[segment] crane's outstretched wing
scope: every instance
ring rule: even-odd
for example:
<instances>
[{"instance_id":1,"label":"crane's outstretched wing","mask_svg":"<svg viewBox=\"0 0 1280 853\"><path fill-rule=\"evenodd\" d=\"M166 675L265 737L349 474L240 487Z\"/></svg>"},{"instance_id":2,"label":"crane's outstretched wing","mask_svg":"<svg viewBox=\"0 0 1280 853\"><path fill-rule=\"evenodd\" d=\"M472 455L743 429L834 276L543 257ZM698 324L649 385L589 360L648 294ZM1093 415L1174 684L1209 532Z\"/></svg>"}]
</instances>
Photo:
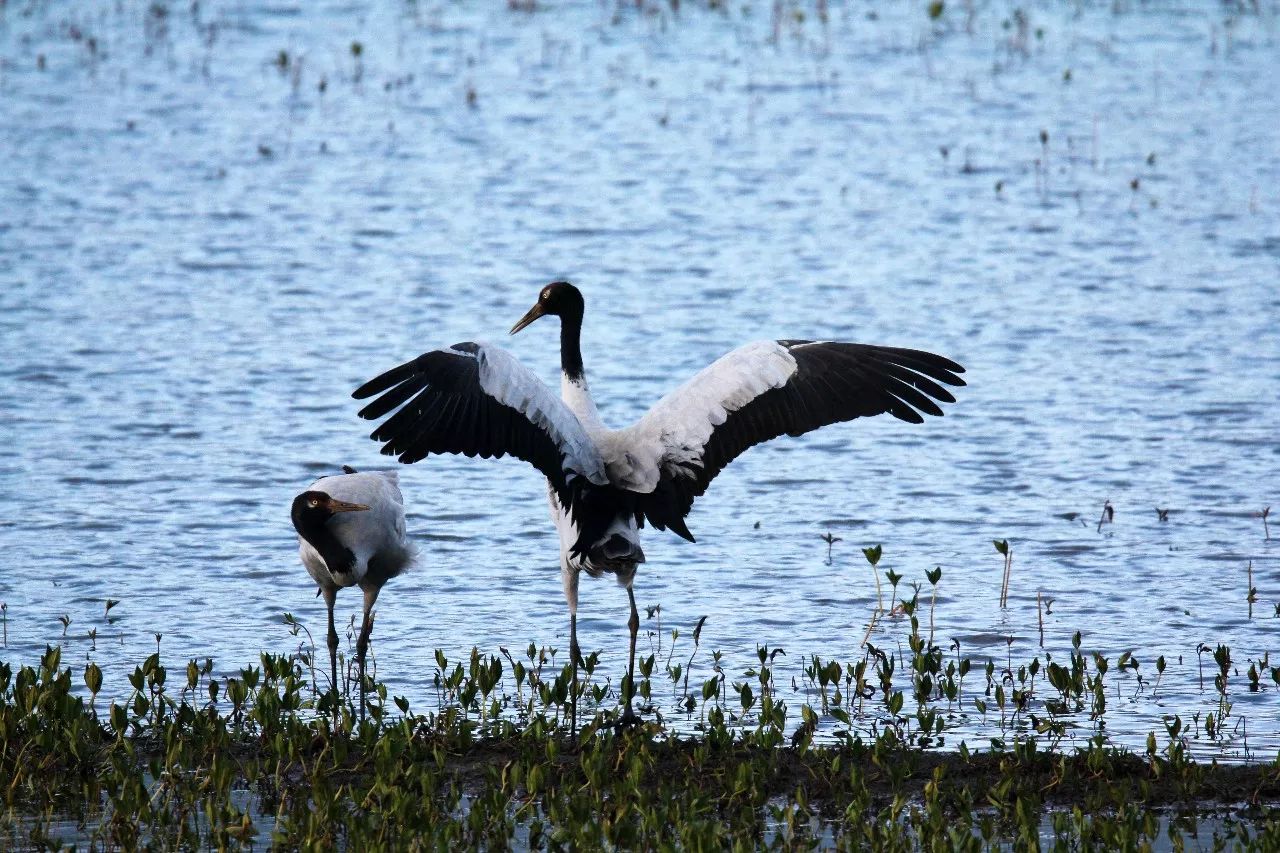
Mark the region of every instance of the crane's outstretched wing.
<instances>
[{"instance_id":1,"label":"crane's outstretched wing","mask_svg":"<svg viewBox=\"0 0 1280 853\"><path fill-rule=\"evenodd\" d=\"M637 459L650 472L650 482L631 486L644 493L637 506L651 524L693 540L682 519L720 471L749 447L785 434L797 436L828 424L886 413L911 423L922 423L924 414L942 416L936 401L954 402L954 396L939 383L961 387L963 367L941 356L917 350L825 341L754 341L723 356L659 402L627 432L627 445L648 448L658 453L656 470Z\"/></svg>"},{"instance_id":2,"label":"crane's outstretched wing","mask_svg":"<svg viewBox=\"0 0 1280 853\"><path fill-rule=\"evenodd\" d=\"M380 395L359 412L360 417L374 421L396 411L373 431L370 438L383 443L382 453L397 456L402 463L414 463L433 453L458 453L486 458L510 455L531 463L547 477L563 504L573 510L587 484L604 485L609 482L599 453L573 412L538 378L503 349L481 343L465 342L428 352L365 383L352 394L358 400Z\"/></svg>"}]
</instances>

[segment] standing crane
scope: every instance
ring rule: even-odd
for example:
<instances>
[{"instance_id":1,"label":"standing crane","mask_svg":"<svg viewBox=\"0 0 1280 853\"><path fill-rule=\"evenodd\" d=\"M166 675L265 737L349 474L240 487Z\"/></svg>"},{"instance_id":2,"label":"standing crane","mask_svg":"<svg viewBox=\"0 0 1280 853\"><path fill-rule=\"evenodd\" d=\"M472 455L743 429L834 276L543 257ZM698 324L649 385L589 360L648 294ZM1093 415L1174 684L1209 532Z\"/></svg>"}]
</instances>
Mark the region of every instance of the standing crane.
<instances>
[{"instance_id":1,"label":"standing crane","mask_svg":"<svg viewBox=\"0 0 1280 853\"><path fill-rule=\"evenodd\" d=\"M588 387L580 344L585 302L579 289L562 280L543 287L535 304L511 329L513 335L544 315L561 318L561 397L506 351L490 344L466 342L431 350L370 380L352 394L357 399L377 397L358 413L371 421L390 416L370 434L386 454L411 464L432 453L458 453L485 458L512 455L533 464L547 479L552 519L559 535L563 587L570 611L570 648L575 686L580 652L575 634L579 575L613 574L626 589L630 604L628 669L623 686L626 708L619 722L633 722L634 668L639 616L632 587L637 567L644 559L638 532L645 522L694 542L684 519L718 473L748 447L786 434L796 436L829 424L886 413L909 423L923 423L922 414L942 416L936 401L955 402L945 385L962 386L962 367L945 357L917 350L830 341L764 340L749 343L721 357L664 398L634 425L617 431L603 425ZM576 732L576 699L571 718Z\"/></svg>"},{"instance_id":2,"label":"standing crane","mask_svg":"<svg viewBox=\"0 0 1280 853\"><path fill-rule=\"evenodd\" d=\"M363 619L357 643L361 719L364 719L365 672L366 658L374 620L373 607L384 584L401 573L412 562L415 552L406 535L403 500L396 471L360 473L344 465L344 474L321 478L292 500L291 518L299 536L300 559L324 597L328 618L328 643L331 682L334 692L333 714L336 727L338 708L338 689L336 655L339 640L334 621L334 609L338 588L359 586L363 594Z\"/></svg>"}]
</instances>

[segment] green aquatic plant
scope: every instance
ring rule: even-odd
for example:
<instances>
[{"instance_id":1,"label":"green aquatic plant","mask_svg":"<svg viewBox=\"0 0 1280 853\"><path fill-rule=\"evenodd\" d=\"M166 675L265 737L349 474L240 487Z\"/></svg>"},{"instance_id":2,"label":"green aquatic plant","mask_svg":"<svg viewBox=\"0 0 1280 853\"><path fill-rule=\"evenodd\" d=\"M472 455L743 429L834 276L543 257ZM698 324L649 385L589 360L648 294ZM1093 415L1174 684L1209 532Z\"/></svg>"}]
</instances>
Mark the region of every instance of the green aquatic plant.
<instances>
[{"instance_id":1,"label":"green aquatic plant","mask_svg":"<svg viewBox=\"0 0 1280 853\"><path fill-rule=\"evenodd\" d=\"M1012 550L1007 539L993 541L994 549L1004 558L1001 589L999 599L999 606L1004 609L1008 604L1008 591L1011 578Z\"/></svg>"},{"instance_id":2,"label":"green aquatic plant","mask_svg":"<svg viewBox=\"0 0 1280 853\"><path fill-rule=\"evenodd\" d=\"M1248 607L1248 616L1251 620L1253 616L1253 605L1258 601L1258 592L1253 582L1252 561L1250 560L1247 567L1247 590L1246 599Z\"/></svg>"},{"instance_id":3,"label":"green aquatic plant","mask_svg":"<svg viewBox=\"0 0 1280 853\"><path fill-rule=\"evenodd\" d=\"M1097 525L1096 532L1100 533L1104 524L1114 523L1115 509L1108 498L1104 503L1100 518ZM1135 191L1137 190L1137 179L1135 179L1132 186Z\"/></svg>"},{"instance_id":4,"label":"green aquatic plant","mask_svg":"<svg viewBox=\"0 0 1280 853\"><path fill-rule=\"evenodd\" d=\"M77 695L59 647L48 648L36 667L0 666L0 842L7 846L219 849L244 846L463 849L664 848L849 847L979 849L1025 845L1052 826L1063 843L1081 848L1125 838L1154 845L1162 826L1184 828L1202 804L1228 802L1247 789L1261 803L1280 795L1275 764L1234 767L1193 761L1180 717L1169 717L1141 754L1116 749L1099 733L1074 750L1058 750L1064 730L1055 709L1025 729L1011 720L989 751L936 751L948 723L931 705L956 698L964 667L940 668L942 653L925 642L916 618L917 594L900 602L912 622L910 665L916 712L905 712L903 692L895 688L896 655L874 646L859 663L806 658L803 671L821 690L822 702L790 711L777 695L776 668L786 653L761 644L745 680L734 680L732 706L726 702L727 672L713 670L699 694L701 727L691 734L654 721L620 731L610 724L612 709L594 705L576 743L567 738L568 664L556 665L554 651L532 643L522 656L472 651L458 662L436 652L436 681L452 701L417 713L403 697L373 704L364 723L346 700L336 725L322 712L307 667L294 655L262 654L256 663L214 679L212 660L189 660L176 693L159 652L151 655L126 679L132 691L113 700L101 716L93 708L105 689L101 668L89 663L82 676L91 700ZM1016 715L1035 702L1036 681L1046 677L1066 694L1083 694L1094 676L1081 653L1072 670L1032 661L990 676L997 701ZM1231 813L1217 837L1242 849L1262 849L1280 834L1275 808ZM864 661L874 668L878 710L862 706ZM1116 668L1133 669L1131 656Z\"/></svg>"},{"instance_id":5,"label":"green aquatic plant","mask_svg":"<svg viewBox=\"0 0 1280 853\"><path fill-rule=\"evenodd\" d=\"M890 569L885 573L891 587L891 600L889 610L891 614L898 610L896 603L897 597L896 592L897 586L903 576Z\"/></svg>"},{"instance_id":6,"label":"green aquatic plant","mask_svg":"<svg viewBox=\"0 0 1280 853\"><path fill-rule=\"evenodd\" d=\"M862 551L866 559L873 569L873 574L876 583L877 599L877 613L884 611L883 601L878 572L875 569L883 554L883 550L881 544L870 547L864 547Z\"/></svg>"},{"instance_id":7,"label":"green aquatic plant","mask_svg":"<svg viewBox=\"0 0 1280 853\"><path fill-rule=\"evenodd\" d=\"M833 534L828 531L821 536L821 538L828 546L826 561L827 566L832 564L832 549L835 542L842 541L841 537L834 536Z\"/></svg>"},{"instance_id":8,"label":"green aquatic plant","mask_svg":"<svg viewBox=\"0 0 1280 853\"><path fill-rule=\"evenodd\" d=\"M942 576L942 568L939 566L931 571L926 571L926 577L931 586L931 591L929 617L929 644L932 645L934 636L934 614L936 605L937 591L937 586Z\"/></svg>"}]
</instances>

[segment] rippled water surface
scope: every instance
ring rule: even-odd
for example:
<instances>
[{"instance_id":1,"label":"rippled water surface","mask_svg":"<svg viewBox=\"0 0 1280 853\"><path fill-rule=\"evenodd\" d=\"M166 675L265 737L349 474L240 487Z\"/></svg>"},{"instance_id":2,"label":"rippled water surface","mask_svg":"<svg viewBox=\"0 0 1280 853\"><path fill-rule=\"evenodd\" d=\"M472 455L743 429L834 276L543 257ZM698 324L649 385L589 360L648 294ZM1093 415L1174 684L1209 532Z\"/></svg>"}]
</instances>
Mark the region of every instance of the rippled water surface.
<instances>
[{"instance_id":1,"label":"rippled water surface","mask_svg":"<svg viewBox=\"0 0 1280 853\"><path fill-rule=\"evenodd\" d=\"M785 648L778 681L798 680L804 655L857 659L877 592L861 546L883 543L882 565L917 583L941 565L936 632L979 660L1026 662L1039 653L1036 592L1053 599L1043 641L1062 660L1076 630L1087 652L1136 654L1148 686L1119 677L1106 732L1137 745L1165 714L1203 714L1218 698L1199 678L1198 644L1231 646L1234 735L1211 752L1273 756L1280 745L1280 693L1268 674L1259 693L1246 690L1248 662L1279 654L1280 541L1265 541L1260 509L1280 500L1280 289L1280 19L1272 2L1240 15L1217 3L1189 13L1140 6L952 4L933 22L920 3L812 7L568 4L382 4L0 3L0 598L6 603L4 659L32 663L46 643L63 641L65 661L93 655L114 684L161 640L167 658L213 655L222 672L298 644L281 622L289 610L321 636L324 610L298 560L287 505L318 474L385 465L348 395L361 381L422 350L464 339L500 340L549 279L568 276L586 291L585 360L606 421L624 426L676 383L730 348L756 337L820 337L922 347L960 360L970 383L944 417L918 427L880 417L751 450L721 475L688 520L699 544L650 531L637 591L649 648L680 628L680 657L703 614L702 650L721 649L731 679L755 662L756 644ZM520 462L433 458L401 472L423 562L384 593L374 640L379 676L410 699L430 698L431 652L567 644L567 621L540 476ZM615 679L625 662L626 594L611 582L583 582L581 637ZM505 343L549 381L557 381L557 334L549 320ZM1008 538L1015 550L1009 608L997 607L1002 565L991 540ZM871 642L905 645L903 619L881 620ZM970 709L970 739L999 734ZM1156 655L1170 662L1157 692L1150 691ZM1095 528L1105 500L1115 507L1114 523ZM358 595L339 596L345 616L358 611ZM1246 603L1250 563L1258 602Z\"/></svg>"}]
</instances>

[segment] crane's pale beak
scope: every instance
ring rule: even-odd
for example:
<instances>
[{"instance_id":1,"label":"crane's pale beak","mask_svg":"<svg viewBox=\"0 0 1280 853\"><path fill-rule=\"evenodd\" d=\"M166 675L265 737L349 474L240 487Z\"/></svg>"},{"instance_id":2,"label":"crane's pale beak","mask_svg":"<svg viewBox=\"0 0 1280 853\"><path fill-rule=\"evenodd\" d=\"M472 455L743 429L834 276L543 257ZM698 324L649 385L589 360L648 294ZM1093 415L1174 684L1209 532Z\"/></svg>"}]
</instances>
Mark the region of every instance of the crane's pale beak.
<instances>
[{"instance_id":1,"label":"crane's pale beak","mask_svg":"<svg viewBox=\"0 0 1280 853\"><path fill-rule=\"evenodd\" d=\"M522 330L544 314L545 310L540 302L534 305L512 328L509 334L513 335Z\"/></svg>"},{"instance_id":2,"label":"crane's pale beak","mask_svg":"<svg viewBox=\"0 0 1280 853\"><path fill-rule=\"evenodd\" d=\"M328 508L334 513L364 511L370 510L370 506L359 504L346 502L335 499L331 499Z\"/></svg>"}]
</instances>

